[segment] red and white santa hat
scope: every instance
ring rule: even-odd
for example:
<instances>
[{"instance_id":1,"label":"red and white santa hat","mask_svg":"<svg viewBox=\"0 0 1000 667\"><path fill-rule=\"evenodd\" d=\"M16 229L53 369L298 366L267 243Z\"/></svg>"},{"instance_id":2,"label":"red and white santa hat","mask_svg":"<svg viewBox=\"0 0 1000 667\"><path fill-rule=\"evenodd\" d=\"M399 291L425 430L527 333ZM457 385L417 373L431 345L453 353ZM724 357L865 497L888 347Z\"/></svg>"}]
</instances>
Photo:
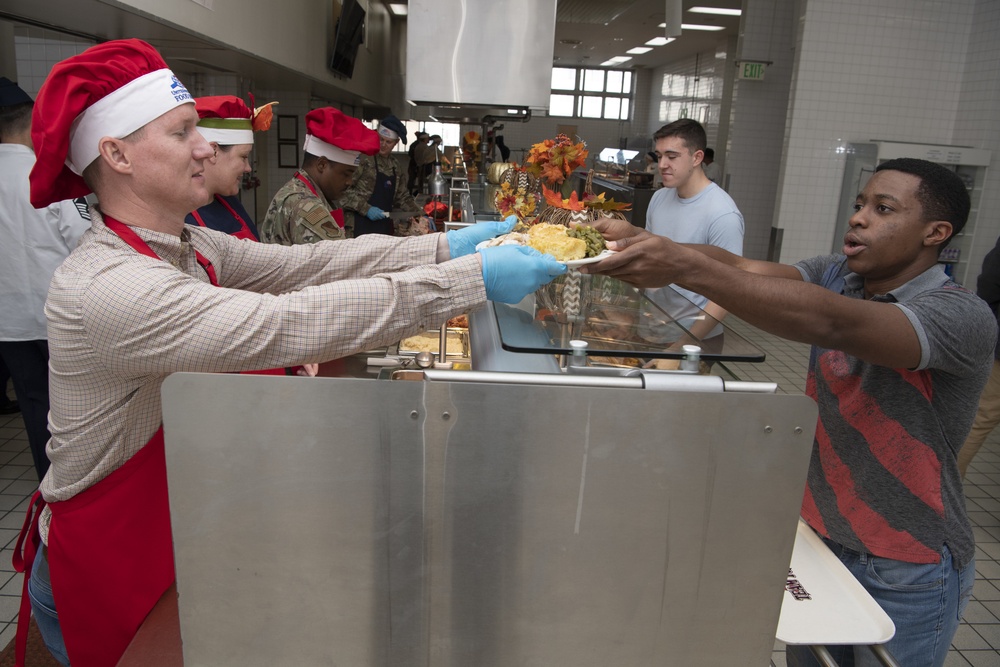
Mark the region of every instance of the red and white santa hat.
<instances>
[{"instance_id":1,"label":"red and white santa hat","mask_svg":"<svg viewBox=\"0 0 1000 667\"><path fill-rule=\"evenodd\" d=\"M378 133L367 127L359 120L349 116L330 106L310 111L306 116L306 136L303 148L304 152L314 155L324 157L331 161L356 166L360 161L360 154L373 155L379 151L380 142Z\"/></svg>"},{"instance_id":2,"label":"red and white santa hat","mask_svg":"<svg viewBox=\"0 0 1000 667\"><path fill-rule=\"evenodd\" d=\"M252 122L253 112L239 97L228 95L195 98L195 103L199 118L197 129L207 141L223 145L233 145L250 144L254 143Z\"/></svg>"},{"instance_id":3,"label":"red and white santa hat","mask_svg":"<svg viewBox=\"0 0 1000 667\"><path fill-rule=\"evenodd\" d=\"M57 201L86 195L91 192L80 175L99 155L99 141L104 137L122 138L180 105L193 103L193 98L152 46L138 38L105 42L56 64L38 93L33 111L31 133L37 159L30 175L30 199L35 207L41 208Z\"/></svg>"}]
</instances>

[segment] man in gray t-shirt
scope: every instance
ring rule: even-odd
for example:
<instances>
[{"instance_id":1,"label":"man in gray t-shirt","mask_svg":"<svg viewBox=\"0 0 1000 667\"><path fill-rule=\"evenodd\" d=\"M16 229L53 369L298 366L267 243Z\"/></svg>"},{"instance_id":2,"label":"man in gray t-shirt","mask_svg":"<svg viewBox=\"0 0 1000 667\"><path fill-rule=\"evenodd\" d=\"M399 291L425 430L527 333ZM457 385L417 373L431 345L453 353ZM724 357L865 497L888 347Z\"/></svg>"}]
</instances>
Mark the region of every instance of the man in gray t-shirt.
<instances>
[{"instance_id":1,"label":"man in gray t-shirt","mask_svg":"<svg viewBox=\"0 0 1000 667\"><path fill-rule=\"evenodd\" d=\"M981 299L952 281L937 264L940 251L964 227L971 206L968 191L953 170L924 160L896 159L881 164L856 199L841 255L818 257L791 266L746 259L712 246L687 246L610 221L594 222L618 253L581 271L616 276L643 288L676 282L707 297L756 327L790 339L813 344L806 392L818 403L819 416L801 515L894 621L896 634L886 646L901 666L941 667L971 592L975 575L974 540L964 501L956 455L971 427L976 402L990 371L997 326L993 313ZM837 664L868 664L866 648L830 647ZM809 651L788 646L788 665L816 665ZM853 650L857 663L844 661Z\"/></svg>"},{"instance_id":2,"label":"man in gray t-shirt","mask_svg":"<svg viewBox=\"0 0 1000 667\"><path fill-rule=\"evenodd\" d=\"M647 210L646 230L679 243L714 245L737 255L743 255L744 219L731 197L707 177L701 166L707 141L705 130L698 122L690 119L681 119L661 127L653 136L664 187L653 194ZM678 320L700 340L720 334L722 329L715 324L726 316L726 311L702 295L675 285L665 288L648 290L647 295L669 315ZM640 335L655 342L672 342L657 339L655 321L644 321L640 326ZM690 319L700 315L699 310L704 311L714 319L701 323ZM675 328L671 326L662 328L671 333Z\"/></svg>"}]
</instances>

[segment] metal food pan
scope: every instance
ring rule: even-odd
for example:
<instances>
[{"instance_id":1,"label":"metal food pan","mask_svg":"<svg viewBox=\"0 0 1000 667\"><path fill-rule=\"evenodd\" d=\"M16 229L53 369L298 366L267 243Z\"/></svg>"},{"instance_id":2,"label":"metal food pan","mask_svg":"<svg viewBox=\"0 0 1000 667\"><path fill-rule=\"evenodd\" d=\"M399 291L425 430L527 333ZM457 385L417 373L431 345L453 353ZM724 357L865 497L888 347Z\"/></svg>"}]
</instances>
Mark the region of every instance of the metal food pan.
<instances>
[{"instance_id":1,"label":"metal food pan","mask_svg":"<svg viewBox=\"0 0 1000 667\"><path fill-rule=\"evenodd\" d=\"M448 340L447 358L468 358L470 354L469 329L461 328L446 328ZM436 355L439 351L440 330L430 330L402 340L399 344L398 354L402 356L413 356L424 349L424 345L419 347L406 345L407 341L417 338L427 342L427 349Z\"/></svg>"}]
</instances>

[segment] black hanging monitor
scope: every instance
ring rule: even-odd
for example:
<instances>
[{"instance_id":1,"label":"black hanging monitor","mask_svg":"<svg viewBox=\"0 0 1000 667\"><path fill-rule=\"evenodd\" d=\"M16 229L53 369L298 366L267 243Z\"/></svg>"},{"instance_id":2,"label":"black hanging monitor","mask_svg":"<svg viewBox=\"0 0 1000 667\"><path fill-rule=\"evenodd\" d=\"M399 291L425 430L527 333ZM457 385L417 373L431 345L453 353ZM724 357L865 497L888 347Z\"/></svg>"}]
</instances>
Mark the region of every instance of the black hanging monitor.
<instances>
[{"instance_id":1,"label":"black hanging monitor","mask_svg":"<svg viewBox=\"0 0 1000 667\"><path fill-rule=\"evenodd\" d=\"M332 55L330 59L329 67L334 72L348 78L352 77L358 50L363 41L363 33L365 17L365 11L357 0L343 0L341 12L336 24Z\"/></svg>"}]
</instances>

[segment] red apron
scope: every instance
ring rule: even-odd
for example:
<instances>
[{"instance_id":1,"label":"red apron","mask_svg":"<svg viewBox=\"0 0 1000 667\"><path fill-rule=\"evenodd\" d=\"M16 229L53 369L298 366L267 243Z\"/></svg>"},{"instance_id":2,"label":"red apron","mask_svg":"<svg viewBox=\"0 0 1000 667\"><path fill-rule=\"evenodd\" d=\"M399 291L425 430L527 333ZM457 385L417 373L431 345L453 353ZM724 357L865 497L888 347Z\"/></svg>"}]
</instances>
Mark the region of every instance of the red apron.
<instances>
[{"instance_id":1,"label":"red apron","mask_svg":"<svg viewBox=\"0 0 1000 667\"><path fill-rule=\"evenodd\" d=\"M330 212L331 216L340 228L343 229L345 224L343 209L331 209ZM297 172L295 176L296 178L306 185L313 195L319 198L319 196L316 190L310 181L302 176L302 174Z\"/></svg>"},{"instance_id":2,"label":"red apron","mask_svg":"<svg viewBox=\"0 0 1000 667\"><path fill-rule=\"evenodd\" d=\"M148 443L120 468L95 485L68 500L48 504L52 514L49 528L47 558L62 633L72 667L113 667L125 651L144 619L175 579L166 475L163 432L160 426ZM37 521L45 502L36 491L25 526L31 530L23 561L19 558L24 529L18 543L15 567L26 572L16 639L17 667L23 666L30 610L27 583L38 542ZM31 509L37 504L37 511L32 518Z\"/></svg>"},{"instance_id":3,"label":"red apron","mask_svg":"<svg viewBox=\"0 0 1000 667\"><path fill-rule=\"evenodd\" d=\"M260 241L250 229L246 222L232 207L226 200L218 195L215 195L215 199L232 214L232 215L241 226L241 230L230 234L230 235L240 239L247 239L255 241ZM201 215L195 210L192 215L198 224L203 227L207 227Z\"/></svg>"},{"instance_id":4,"label":"red apron","mask_svg":"<svg viewBox=\"0 0 1000 667\"><path fill-rule=\"evenodd\" d=\"M68 500L48 504L52 514L49 528L47 558L61 629L72 667L111 667L117 663L148 613L175 579L162 425L141 450L106 478ZM34 494L12 559L16 571L25 573L16 637L16 666L23 667L30 611L28 585L32 564L40 544L37 521L46 503L38 491ZM140 254L160 259L130 227L106 216L104 224ZM196 251L198 262L206 270L213 285L218 285L216 273L209 260Z\"/></svg>"}]
</instances>

